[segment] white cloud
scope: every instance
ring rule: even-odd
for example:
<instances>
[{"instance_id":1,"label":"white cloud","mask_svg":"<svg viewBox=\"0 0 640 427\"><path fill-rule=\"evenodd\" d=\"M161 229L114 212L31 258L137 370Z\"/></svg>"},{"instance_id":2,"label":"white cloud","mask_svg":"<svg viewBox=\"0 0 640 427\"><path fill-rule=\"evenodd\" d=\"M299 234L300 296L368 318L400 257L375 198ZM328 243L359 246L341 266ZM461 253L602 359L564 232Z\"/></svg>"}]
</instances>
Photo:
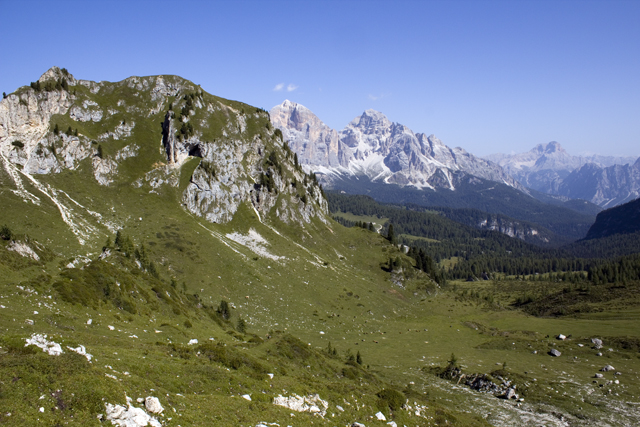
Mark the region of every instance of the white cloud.
<instances>
[{"instance_id":1,"label":"white cloud","mask_svg":"<svg viewBox=\"0 0 640 427\"><path fill-rule=\"evenodd\" d=\"M380 99L385 98L390 94L388 93L384 93L377 95L369 94L368 97L369 100L376 101Z\"/></svg>"},{"instance_id":2,"label":"white cloud","mask_svg":"<svg viewBox=\"0 0 640 427\"><path fill-rule=\"evenodd\" d=\"M287 91L290 92L295 91L298 87L298 86L292 83L290 83L287 87Z\"/></svg>"},{"instance_id":3,"label":"white cloud","mask_svg":"<svg viewBox=\"0 0 640 427\"><path fill-rule=\"evenodd\" d=\"M284 87L284 83L280 83L276 85L273 89L273 91L281 91Z\"/></svg>"}]
</instances>

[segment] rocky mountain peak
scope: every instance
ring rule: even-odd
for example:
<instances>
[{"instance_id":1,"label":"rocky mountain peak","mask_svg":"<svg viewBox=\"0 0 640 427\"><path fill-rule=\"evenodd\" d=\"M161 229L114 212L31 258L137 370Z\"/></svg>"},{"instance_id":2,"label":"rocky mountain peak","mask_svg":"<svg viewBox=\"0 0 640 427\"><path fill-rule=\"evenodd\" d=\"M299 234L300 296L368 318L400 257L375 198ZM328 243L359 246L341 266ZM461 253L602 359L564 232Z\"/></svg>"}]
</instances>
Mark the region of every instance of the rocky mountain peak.
<instances>
[{"instance_id":1,"label":"rocky mountain peak","mask_svg":"<svg viewBox=\"0 0 640 427\"><path fill-rule=\"evenodd\" d=\"M544 153L546 154L550 154L558 152L565 153L567 152L564 149L559 143L555 141L550 141L544 148Z\"/></svg>"},{"instance_id":2,"label":"rocky mountain peak","mask_svg":"<svg viewBox=\"0 0 640 427\"><path fill-rule=\"evenodd\" d=\"M270 113L273 122L285 124L299 130L309 128L312 124L318 126L324 125L309 109L302 105L285 99L283 103L273 108Z\"/></svg>"},{"instance_id":3,"label":"rocky mountain peak","mask_svg":"<svg viewBox=\"0 0 640 427\"><path fill-rule=\"evenodd\" d=\"M376 130L389 128L392 124L384 114L372 109L368 109L361 115L355 118L349 125L358 128L365 133L374 133Z\"/></svg>"},{"instance_id":4,"label":"rocky mountain peak","mask_svg":"<svg viewBox=\"0 0 640 427\"><path fill-rule=\"evenodd\" d=\"M38 80L41 84L42 83L53 80L58 80L65 79L69 85L76 85L77 81L72 74L65 69L61 69L57 66L53 66L48 70L44 73L41 76Z\"/></svg>"}]
</instances>

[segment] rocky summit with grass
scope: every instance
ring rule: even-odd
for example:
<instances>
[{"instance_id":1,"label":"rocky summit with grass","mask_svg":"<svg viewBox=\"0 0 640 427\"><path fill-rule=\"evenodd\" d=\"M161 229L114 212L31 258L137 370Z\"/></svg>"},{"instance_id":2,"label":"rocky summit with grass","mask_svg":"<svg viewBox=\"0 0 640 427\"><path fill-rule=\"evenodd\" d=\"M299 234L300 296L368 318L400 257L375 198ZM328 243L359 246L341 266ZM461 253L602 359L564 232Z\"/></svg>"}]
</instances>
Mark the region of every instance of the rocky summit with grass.
<instances>
[{"instance_id":1,"label":"rocky summit with grass","mask_svg":"<svg viewBox=\"0 0 640 427\"><path fill-rule=\"evenodd\" d=\"M638 281L574 286L553 276L531 283L518 277L485 273L482 281L445 280L447 270L462 253L437 264L423 253L401 246L381 216L343 213L361 226L346 228L331 217L326 195L316 176L302 170L302 153L292 149L264 109L210 95L197 84L176 76L131 77L116 83L78 80L67 70L53 67L36 80L8 94L0 103L0 425L159 426L389 426L634 425L640 423Z\"/></svg>"}]
</instances>

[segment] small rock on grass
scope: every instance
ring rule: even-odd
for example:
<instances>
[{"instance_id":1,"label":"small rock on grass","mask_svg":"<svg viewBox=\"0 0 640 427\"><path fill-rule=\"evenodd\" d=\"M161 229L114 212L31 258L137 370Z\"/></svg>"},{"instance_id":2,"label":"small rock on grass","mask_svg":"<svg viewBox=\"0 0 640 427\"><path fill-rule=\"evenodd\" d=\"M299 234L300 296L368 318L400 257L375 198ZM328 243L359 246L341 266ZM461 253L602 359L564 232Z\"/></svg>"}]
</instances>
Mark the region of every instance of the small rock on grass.
<instances>
[{"instance_id":1,"label":"small rock on grass","mask_svg":"<svg viewBox=\"0 0 640 427\"><path fill-rule=\"evenodd\" d=\"M552 349L549 351L549 355L554 356L552 357L557 357L561 356L561 352L556 349Z\"/></svg>"},{"instance_id":2,"label":"small rock on grass","mask_svg":"<svg viewBox=\"0 0 640 427\"><path fill-rule=\"evenodd\" d=\"M145 399L145 408L150 412L156 414L158 414L162 412L164 408L161 405L158 398L150 396Z\"/></svg>"}]
</instances>

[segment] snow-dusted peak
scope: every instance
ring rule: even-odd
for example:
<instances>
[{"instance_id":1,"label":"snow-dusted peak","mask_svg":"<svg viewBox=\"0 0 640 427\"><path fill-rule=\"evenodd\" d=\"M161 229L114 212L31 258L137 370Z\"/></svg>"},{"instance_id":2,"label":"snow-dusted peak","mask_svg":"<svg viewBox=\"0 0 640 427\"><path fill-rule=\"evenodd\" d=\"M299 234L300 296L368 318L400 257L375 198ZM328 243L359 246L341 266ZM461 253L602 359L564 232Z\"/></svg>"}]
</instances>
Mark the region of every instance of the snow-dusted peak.
<instances>
[{"instance_id":1,"label":"snow-dusted peak","mask_svg":"<svg viewBox=\"0 0 640 427\"><path fill-rule=\"evenodd\" d=\"M520 188L517 183L495 164L479 159L460 148L451 149L434 135L417 134L404 125L390 121L383 113L370 109L358 116L339 132L331 129L307 109L293 102L286 101L271 110L271 119L274 125L282 131L291 148L297 153L299 161L309 170L313 170L322 174L322 179L330 183L333 178L346 175L365 176L374 181L425 188L443 187L455 190L455 174L462 172Z\"/></svg>"}]
</instances>

